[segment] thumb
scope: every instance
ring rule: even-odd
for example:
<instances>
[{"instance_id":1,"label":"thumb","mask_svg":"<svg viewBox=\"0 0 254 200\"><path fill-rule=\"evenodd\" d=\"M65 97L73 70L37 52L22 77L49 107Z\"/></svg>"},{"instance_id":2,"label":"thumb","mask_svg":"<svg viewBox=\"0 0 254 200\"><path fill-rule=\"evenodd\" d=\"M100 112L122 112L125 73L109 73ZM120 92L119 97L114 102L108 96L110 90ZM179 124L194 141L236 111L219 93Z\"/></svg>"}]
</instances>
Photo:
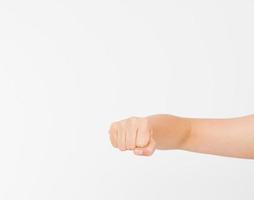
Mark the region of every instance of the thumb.
<instances>
[{"instance_id":1,"label":"thumb","mask_svg":"<svg viewBox=\"0 0 254 200\"><path fill-rule=\"evenodd\" d=\"M147 146L141 148L139 147L134 149L134 153L137 155L150 156L153 154L156 148L156 144L153 138L151 138Z\"/></svg>"}]
</instances>

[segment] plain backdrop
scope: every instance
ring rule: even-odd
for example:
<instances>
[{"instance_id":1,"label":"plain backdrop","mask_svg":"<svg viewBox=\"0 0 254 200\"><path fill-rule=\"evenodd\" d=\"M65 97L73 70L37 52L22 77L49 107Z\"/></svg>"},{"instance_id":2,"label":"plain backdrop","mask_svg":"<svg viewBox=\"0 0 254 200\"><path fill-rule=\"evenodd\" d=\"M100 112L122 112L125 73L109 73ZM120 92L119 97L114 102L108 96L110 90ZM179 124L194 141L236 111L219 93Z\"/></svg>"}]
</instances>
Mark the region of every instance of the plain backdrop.
<instances>
[{"instance_id":1,"label":"plain backdrop","mask_svg":"<svg viewBox=\"0 0 254 200\"><path fill-rule=\"evenodd\" d=\"M139 157L130 152L122 152L111 147L108 135L108 130L111 122L131 116L143 116L159 113L165 113L188 117L220 118L241 116L254 113L254 23L254 2L249 0L236 1L229 0L199 1L178 0L168 1L132 0L128 1L118 0L101 1L93 0L63 0L25 1L1 0L0 5L0 200L57 200L82 199L97 200L101 199L120 200L140 199L209 200L217 199L222 200L254 199L254 161L193 153L175 150L171 151L158 151L151 157Z\"/></svg>"}]
</instances>

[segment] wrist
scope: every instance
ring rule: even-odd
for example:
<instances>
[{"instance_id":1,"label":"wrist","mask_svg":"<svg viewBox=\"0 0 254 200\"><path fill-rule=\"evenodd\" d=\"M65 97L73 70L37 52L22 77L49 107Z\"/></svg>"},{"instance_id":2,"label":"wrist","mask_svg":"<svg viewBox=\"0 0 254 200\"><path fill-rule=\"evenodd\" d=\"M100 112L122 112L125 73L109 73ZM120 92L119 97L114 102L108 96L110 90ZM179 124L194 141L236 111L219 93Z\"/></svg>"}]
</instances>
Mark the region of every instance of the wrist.
<instances>
[{"instance_id":1,"label":"wrist","mask_svg":"<svg viewBox=\"0 0 254 200\"><path fill-rule=\"evenodd\" d=\"M186 149L187 145L188 146L192 133L192 120L189 118L183 118L184 123L183 121L184 125L185 124L184 126L186 127L183 133L182 141L180 143L178 149L182 149L182 150Z\"/></svg>"},{"instance_id":2,"label":"wrist","mask_svg":"<svg viewBox=\"0 0 254 200\"><path fill-rule=\"evenodd\" d=\"M185 146L188 142L190 136L191 130L191 120L188 118L179 117L171 115L164 114L160 114L158 115L153 115L148 117L149 123L152 129L153 134L152 136L156 143L156 148L159 149L181 149L185 147Z\"/></svg>"}]
</instances>

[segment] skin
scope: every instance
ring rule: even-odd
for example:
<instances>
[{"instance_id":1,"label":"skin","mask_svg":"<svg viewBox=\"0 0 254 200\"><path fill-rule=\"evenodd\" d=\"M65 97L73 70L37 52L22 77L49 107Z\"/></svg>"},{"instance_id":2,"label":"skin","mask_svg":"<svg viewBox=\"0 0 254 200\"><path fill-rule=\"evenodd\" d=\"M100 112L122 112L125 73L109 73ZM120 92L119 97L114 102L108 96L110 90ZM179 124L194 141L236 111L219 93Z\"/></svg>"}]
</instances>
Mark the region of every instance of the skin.
<instances>
[{"instance_id":1,"label":"skin","mask_svg":"<svg viewBox=\"0 0 254 200\"><path fill-rule=\"evenodd\" d=\"M177 149L201 153L241 158L254 159L254 115L243 116L238 118L218 119L209 119L187 118L172 115L162 114L144 117L132 117L112 123L109 132L111 144L116 148L122 151L133 151L135 155L151 156L155 150L162 150Z\"/></svg>"}]
</instances>

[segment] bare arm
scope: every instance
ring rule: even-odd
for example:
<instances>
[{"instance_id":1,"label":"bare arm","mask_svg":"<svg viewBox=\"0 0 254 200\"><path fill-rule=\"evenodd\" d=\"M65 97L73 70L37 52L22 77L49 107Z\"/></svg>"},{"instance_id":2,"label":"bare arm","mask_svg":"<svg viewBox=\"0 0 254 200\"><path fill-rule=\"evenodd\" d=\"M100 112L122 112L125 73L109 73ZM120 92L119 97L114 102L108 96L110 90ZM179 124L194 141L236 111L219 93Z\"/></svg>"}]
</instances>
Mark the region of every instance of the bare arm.
<instances>
[{"instance_id":1,"label":"bare arm","mask_svg":"<svg viewBox=\"0 0 254 200\"><path fill-rule=\"evenodd\" d=\"M185 143L182 147L182 149L187 150L204 153L226 156L238 157L245 158L254 158L254 115L245 116L237 118L225 119L190 119L191 128L189 136Z\"/></svg>"},{"instance_id":2,"label":"bare arm","mask_svg":"<svg viewBox=\"0 0 254 200\"><path fill-rule=\"evenodd\" d=\"M186 118L170 115L160 114L162 115L154 115L142 118L133 117L113 123L109 131L111 140L113 146L123 151L128 150L133 150L135 154L148 156L153 154L154 150L159 149L163 150L172 149L181 149L196 152L226 156L245 158L254 158L254 115L228 119L208 119Z\"/></svg>"}]
</instances>

